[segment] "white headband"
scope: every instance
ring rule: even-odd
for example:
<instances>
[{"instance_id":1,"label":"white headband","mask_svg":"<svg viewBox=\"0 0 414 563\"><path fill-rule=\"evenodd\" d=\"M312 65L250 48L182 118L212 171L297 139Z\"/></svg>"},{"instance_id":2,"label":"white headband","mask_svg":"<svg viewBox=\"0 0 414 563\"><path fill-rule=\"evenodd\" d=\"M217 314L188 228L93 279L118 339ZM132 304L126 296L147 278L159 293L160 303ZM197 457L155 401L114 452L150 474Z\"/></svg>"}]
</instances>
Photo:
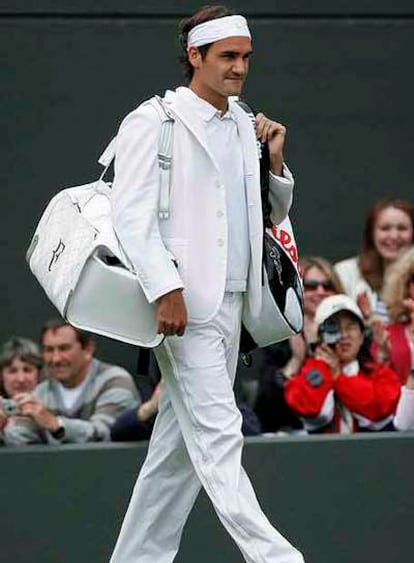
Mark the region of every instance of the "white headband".
<instances>
[{"instance_id":1,"label":"white headband","mask_svg":"<svg viewBox=\"0 0 414 563\"><path fill-rule=\"evenodd\" d=\"M199 47L225 38L239 36L251 38L251 37L246 18L240 15L233 15L214 19L200 24L191 29L188 35L187 47Z\"/></svg>"}]
</instances>

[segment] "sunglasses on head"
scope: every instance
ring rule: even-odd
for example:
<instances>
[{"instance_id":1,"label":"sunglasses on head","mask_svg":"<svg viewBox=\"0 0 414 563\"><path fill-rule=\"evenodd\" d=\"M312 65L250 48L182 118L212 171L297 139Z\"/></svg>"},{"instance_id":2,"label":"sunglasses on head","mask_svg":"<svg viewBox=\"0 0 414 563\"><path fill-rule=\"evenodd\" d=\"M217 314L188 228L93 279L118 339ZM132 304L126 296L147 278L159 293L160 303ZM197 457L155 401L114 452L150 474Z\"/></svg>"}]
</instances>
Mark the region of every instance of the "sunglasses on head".
<instances>
[{"instance_id":1,"label":"sunglasses on head","mask_svg":"<svg viewBox=\"0 0 414 563\"><path fill-rule=\"evenodd\" d=\"M332 281L328 280L324 281L312 280L305 280L304 279L303 284L305 290L315 290L319 287L322 287L325 291L332 290L334 287Z\"/></svg>"}]
</instances>

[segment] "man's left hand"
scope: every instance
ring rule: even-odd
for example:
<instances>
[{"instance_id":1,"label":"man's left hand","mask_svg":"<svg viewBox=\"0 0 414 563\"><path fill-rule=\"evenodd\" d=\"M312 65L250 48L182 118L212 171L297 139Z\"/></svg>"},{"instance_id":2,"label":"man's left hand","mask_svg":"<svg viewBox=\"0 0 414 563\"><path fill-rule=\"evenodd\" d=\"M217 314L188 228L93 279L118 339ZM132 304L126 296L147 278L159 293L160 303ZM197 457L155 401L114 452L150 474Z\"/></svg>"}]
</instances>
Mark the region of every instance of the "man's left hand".
<instances>
[{"instance_id":1,"label":"man's left hand","mask_svg":"<svg viewBox=\"0 0 414 563\"><path fill-rule=\"evenodd\" d=\"M270 155L270 164L271 172L276 175L282 175L283 165L283 151L286 134L286 127L280 123L270 120L262 113L258 113L256 117L256 130L257 138L262 142L268 142Z\"/></svg>"},{"instance_id":2,"label":"man's left hand","mask_svg":"<svg viewBox=\"0 0 414 563\"><path fill-rule=\"evenodd\" d=\"M59 422L56 416L45 408L45 407L37 397L28 393L19 393L14 398L20 409L20 414L24 416L28 416L34 420L38 425L40 427L50 432L53 432L59 429Z\"/></svg>"}]
</instances>

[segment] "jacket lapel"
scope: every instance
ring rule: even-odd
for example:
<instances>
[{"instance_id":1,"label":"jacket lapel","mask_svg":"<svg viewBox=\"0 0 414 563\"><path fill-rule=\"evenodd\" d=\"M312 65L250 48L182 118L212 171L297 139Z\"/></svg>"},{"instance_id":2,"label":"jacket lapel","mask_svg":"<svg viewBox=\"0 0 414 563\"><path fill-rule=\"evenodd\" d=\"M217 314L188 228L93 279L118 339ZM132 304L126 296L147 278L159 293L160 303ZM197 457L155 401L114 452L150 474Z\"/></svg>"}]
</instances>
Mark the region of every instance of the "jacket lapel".
<instances>
[{"instance_id":1,"label":"jacket lapel","mask_svg":"<svg viewBox=\"0 0 414 563\"><path fill-rule=\"evenodd\" d=\"M250 233L262 234L262 218L260 184L260 171L255 132L251 122L245 111L241 108L233 100L229 100L230 107L235 116L241 141L244 165L245 187L248 206L249 225ZM164 99L173 112L193 135L206 152L217 172L220 176L220 171L214 157L209 149L207 139L203 122L190 110L189 106L177 92L171 91L167 91ZM252 252L258 253L261 260L261 246L260 249L256 248L252 248Z\"/></svg>"},{"instance_id":2,"label":"jacket lapel","mask_svg":"<svg viewBox=\"0 0 414 563\"><path fill-rule=\"evenodd\" d=\"M205 151L219 174L219 170L217 164L209 148L205 131L204 125L201 119L199 119L180 96L175 92L167 91L165 97L166 104L169 104L173 112L193 135Z\"/></svg>"},{"instance_id":3,"label":"jacket lapel","mask_svg":"<svg viewBox=\"0 0 414 563\"><path fill-rule=\"evenodd\" d=\"M245 183L246 195L248 206L248 213L250 244L251 253L250 260L248 292L246 306L253 314L257 314L261 307L262 296L261 291L262 276L263 226L260 183L260 170L255 131L250 119L245 111L236 103L232 101L230 101L231 108L236 117L239 135L241 140L245 170Z\"/></svg>"}]
</instances>

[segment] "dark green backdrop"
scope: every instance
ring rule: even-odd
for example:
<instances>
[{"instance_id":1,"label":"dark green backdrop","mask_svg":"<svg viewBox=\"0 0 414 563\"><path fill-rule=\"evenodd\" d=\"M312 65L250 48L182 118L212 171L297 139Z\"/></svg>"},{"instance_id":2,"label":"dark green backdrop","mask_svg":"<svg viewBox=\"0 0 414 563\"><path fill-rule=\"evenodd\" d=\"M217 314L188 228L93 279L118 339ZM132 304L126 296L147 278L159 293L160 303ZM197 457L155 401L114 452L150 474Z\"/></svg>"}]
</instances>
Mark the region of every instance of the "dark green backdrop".
<instances>
[{"instance_id":1,"label":"dark green backdrop","mask_svg":"<svg viewBox=\"0 0 414 563\"><path fill-rule=\"evenodd\" d=\"M301 254L318 253L335 260L356 252L367 207L385 193L413 200L412 171L414 4L407 0L293 0L288 2L239 0L230 4L249 17L254 36L255 53L245 98L289 127L288 159L298 182L293 213ZM35 336L42 321L54 312L24 264L24 256L32 231L47 199L59 188L90 180L99 172L95 161L124 115L144 98L181 83L176 38L177 21L201 3L189 1L77 0L0 1L1 119L2 142L0 239L2 274L0 278L0 341L12 334ZM266 512L284 533L307 554L307 563L398 563L412 559L412 544L414 441L411 435L392 436L249 441L244 458ZM23 563L103 563L107 561L139 466L145 456L145 446L103 446L1 450L2 485L0 489L0 561ZM201 495L186 530L179 562L237 562L241 557L218 524L209 503ZM136 354L130 346L100 341L101 355L133 368Z\"/></svg>"},{"instance_id":2,"label":"dark green backdrop","mask_svg":"<svg viewBox=\"0 0 414 563\"><path fill-rule=\"evenodd\" d=\"M316 253L335 260L353 254L357 250L367 206L385 193L412 199L413 57L414 47L414 3L407 1L318 0L281 2L240 0L231 3L236 9L248 15L254 35L255 54L245 96L255 106L289 126L287 158L297 182L293 215L301 254ZM201 3L192 1L72 0L42 0L19 2L1 0L0 9L2 163L0 175L2 190L1 218L0 341L15 333L36 336L40 323L54 311L24 264L25 250L45 201L61 187L92 180L98 173L96 159L117 128L122 116L146 97L181 83L181 73L177 60L176 30L179 19ZM136 354L130 347L106 342L100 345L102 355L132 368Z\"/></svg>"},{"instance_id":3,"label":"dark green backdrop","mask_svg":"<svg viewBox=\"0 0 414 563\"><path fill-rule=\"evenodd\" d=\"M245 448L244 464L253 481L259 499L269 518L306 555L306 563L398 563L411 561L413 557L412 528L414 509L414 490L412 472L414 465L414 434L369 436L249 439ZM0 488L0 562L10 563L108 563L109 559L136 476L145 456L146 445L109 445L69 446L59 448L34 446L15 450L0 449L2 484ZM242 561L242 557L219 523L208 500L202 494L189 518L177 563L236 563Z\"/></svg>"}]
</instances>

